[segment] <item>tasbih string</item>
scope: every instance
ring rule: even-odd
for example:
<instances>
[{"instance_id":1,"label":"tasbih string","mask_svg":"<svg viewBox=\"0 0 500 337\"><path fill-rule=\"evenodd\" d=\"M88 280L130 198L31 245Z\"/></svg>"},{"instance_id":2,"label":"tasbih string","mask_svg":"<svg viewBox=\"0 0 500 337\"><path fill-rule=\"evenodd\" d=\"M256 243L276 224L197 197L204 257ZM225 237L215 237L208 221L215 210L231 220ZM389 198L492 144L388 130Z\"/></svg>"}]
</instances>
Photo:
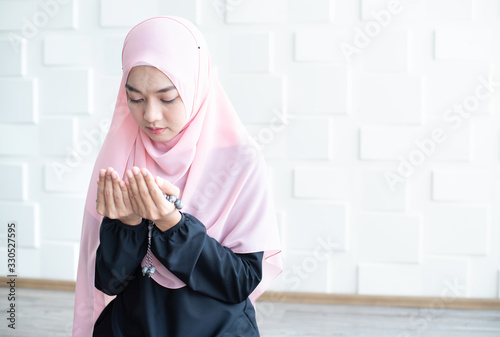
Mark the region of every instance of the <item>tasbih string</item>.
<instances>
[{"instance_id":1,"label":"tasbih string","mask_svg":"<svg viewBox=\"0 0 500 337\"><path fill-rule=\"evenodd\" d=\"M146 260L147 260L146 266L142 267L142 272L143 276L151 277L154 273L156 269L153 265L152 260L151 243L153 228L155 224L150 220L148 220L148 239L147 256ZM165 199L175 205L176 209L182 209L183 206L181 200L172 195L168 195L164 194Z\"/></svg>"}]
</instances>

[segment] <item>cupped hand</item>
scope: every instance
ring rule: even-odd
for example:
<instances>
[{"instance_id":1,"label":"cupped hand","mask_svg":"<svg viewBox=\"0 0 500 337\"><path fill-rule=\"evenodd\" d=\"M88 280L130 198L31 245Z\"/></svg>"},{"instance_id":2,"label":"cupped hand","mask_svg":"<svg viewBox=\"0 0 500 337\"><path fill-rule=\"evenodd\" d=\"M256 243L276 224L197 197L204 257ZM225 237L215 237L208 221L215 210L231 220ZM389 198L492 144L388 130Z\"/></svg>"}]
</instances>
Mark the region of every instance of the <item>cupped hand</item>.
<instances>
[{"instance_id":1,"label":"cupped hand","mask_svg":"<svg viewBox=\"0 0 500 337\"><path fill-rule=\"evenodd\" d=\"M96 207L98 213L111 219L117 219L128 225L137 225L142 222L142 218L134 212L134 209L131 204L128 190L125 184L120 178L117 172L113 168L109 167L107 170L101 169L99 173Z\"/></svg>"},{"instance_id":2,"label":"cupped hand","mask_svg":"<svg viewBox=\"0 0 500 337\"><path fill-rule=\"evenodd\" d=\"M164 231L172 227L178 223L182 217L180 213L176 208L174 204L166 200L163 194L172 195L179 199L179 188L167 181L159 177L153 178L152 174L145 168L141 169L134 167L126 172L127 179L125 180L131 205L133 209L134 213L146 219L152 220L160 230Z\"/></svg>"}]
</instances>

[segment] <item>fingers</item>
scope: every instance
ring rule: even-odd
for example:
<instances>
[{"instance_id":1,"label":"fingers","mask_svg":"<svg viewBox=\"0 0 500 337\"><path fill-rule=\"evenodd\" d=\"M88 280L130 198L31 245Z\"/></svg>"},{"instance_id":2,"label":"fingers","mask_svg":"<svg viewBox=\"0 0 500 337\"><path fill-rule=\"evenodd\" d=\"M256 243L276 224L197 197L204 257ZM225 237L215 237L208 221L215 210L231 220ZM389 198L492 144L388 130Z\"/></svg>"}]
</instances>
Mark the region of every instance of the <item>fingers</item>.
<instances>
[{"instance_id":1,"label":"fingers","mask_svg":"<svg viewBox=\"0 0 500 337\"><path fill-rule=\"evenodd\" d=\"M127 185L129 189L129 198L136 214L140 214L143 218L154 219L158 219L170 213L175 210L174 205L166 201L163 196L163 192L149 171L144 168L140 171L138 167L133 167L131 171L127 171ZM175 186L163 183L167 188L165 189L173 194L179 195L178 190Z\"/></svg>"},{"instance_id":2,"label":"fingers","mask_svg":"<svg viewBox=\"0 0 500 337\"><path fill-rule=\"evenodd\" d=\"M119 183L119 187L120 186L123 198L123 202L126 209L130 210L134 210L134 208L132 205L132 203L129 196L127 187L125 183L126 182L120 181Z\"/></svg>"},{"instance_id":3,"label":"fingers","mask_svg":"<svg viewBox=\"0 0 500 337\"><path fill-rule=\"evenodd\" d=\"M117 172L113 171L111 174L112 183L113 191L113 200L115 208L119 213L125 211L125 206L123 198L122 190L120 184L121 181Z\"/></svg>"},{"instance_id":4,"label":"fingers","mask_svg":"<svg viewBox=\"0 0 500 337\"><path fill-rule=\"evenodd\" d=\"M126 183L120 179L120 175L113 168L109 167L108 169L99 171L99 179L97 180L98 188L96 203L96 208L99 214L106 216L112 219L118 219L123 220L124 223L136 224L140 222L140 218L139 214L141 213L135 211L139 209L138 204L131 195L133 193L131 188L129 185L129 179L126 179Z\"/></svg>"},{"instance_id":5,"label":"fingers","mask_svg":"<svg viewBox=\"0 0 500 337\"><path fill-rule=\"evenodd\" d=\"M100 194L102 202L98 203L99 211L98 209L99 214L109 217L113 219L120 217L123 214L127 214L127 209L123 199L122 187L123 183L118 174L113 168L110 167L106 170L100 170L99 187L100 193L98 193L98 200Z\"/></svg>"},{"instance_id":6,"label":"fingers","mask_svg":"<svg viewBox=\"0 0 500 337\"><path fill-rule=\"evenodd\" d=\"M157 207L161 207L164 206L165 198L163 197L163 193L162 191L158 186L150 173L145 167L141 171L145 185L149 191L149 193L153 201Z\"/></svg>"},{"instance_id":7,"label":"fingers","mask_svg":"<svg viewBox=\"0 0 500 337\"><path fill-rule=\"evenodd\" d=\"M161 177L157 176L155 180L157 185L158 185L162 192L168 195L173 195L177 198L179 198L180 193L180 189L167 180L162 179Z\"/></svg>"},{"instance_id":8,"label":"fingers","mask_svg":"<svg viewBox=\"0 0 500 337\"><path fill-rule=\"evenodd\" d=\"M112 219L115 212L114 193L113 188L112 173L114 173L114 169L110 167L106 171L105 177L104 180L104 197L106 208L106 215L111 217Z\"/></svg>"},{"instance_id":9,"label":"fingers","mask_svg":"<svg viewBox=\"0 0 500 337\"><path fill-rule=\"evenodd\" d=\"M105 215L106 205L105 207L104 192L104 187L106 170L102 169L99 172L98 186L97 193L96 209L99 215Z\"/></svg>"},{"instance_id":10,"label":"fingers","mask_svg":"<svg viewBox=\"0 0 500 337\"><path fill-rule=\"evenodd\" d=\"M137 186L135 182L134 175L131 170L127 170L126 173L127 178L125 182L127 190L127 194L135 214L143 214L140 209L139 204L137 201L136 193L138 193L138 191Z\"/></svg>"},{"instance_id":11,"label":"fingers","mask_svg":"<svg viewBox=\"0 0 500 337\"><path fill-rule=\"evenodd\" d=\"M146 213L146 209L143 198L147 198L144 192L144 187L142 190L142 195L138 183L138 179L141 179L140 171L137 167L133 167L132 170L127 170L126 174L128 178L127 180L129 189L130 190L129 194L135 213L140 215L144 218L147 218Z\"/></svg>"}]
</instances>

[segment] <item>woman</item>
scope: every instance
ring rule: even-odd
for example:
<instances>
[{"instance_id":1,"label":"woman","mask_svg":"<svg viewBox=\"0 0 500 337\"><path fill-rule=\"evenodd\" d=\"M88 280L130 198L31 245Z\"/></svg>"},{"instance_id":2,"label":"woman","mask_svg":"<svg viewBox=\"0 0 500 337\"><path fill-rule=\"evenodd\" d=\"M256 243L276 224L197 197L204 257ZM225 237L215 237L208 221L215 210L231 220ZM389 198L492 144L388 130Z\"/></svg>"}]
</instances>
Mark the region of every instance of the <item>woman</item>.
<instances>
[{"instance_id":1,"label":"woman","mask_svg":"<svg viewBox=\"0 0 500 337\"><path fill-rule=\"evenodd\" d=\"M111 126L96 162L88 193L83 222L76 290L73 336L259 336L253 304L281 271L278 231L264 163L217 80L212 77L208 49L199 31L188 21L174 17L157 17L145 21L132 28L125 40L122 55L123 77Z\"/></svg>"}]
</instances>

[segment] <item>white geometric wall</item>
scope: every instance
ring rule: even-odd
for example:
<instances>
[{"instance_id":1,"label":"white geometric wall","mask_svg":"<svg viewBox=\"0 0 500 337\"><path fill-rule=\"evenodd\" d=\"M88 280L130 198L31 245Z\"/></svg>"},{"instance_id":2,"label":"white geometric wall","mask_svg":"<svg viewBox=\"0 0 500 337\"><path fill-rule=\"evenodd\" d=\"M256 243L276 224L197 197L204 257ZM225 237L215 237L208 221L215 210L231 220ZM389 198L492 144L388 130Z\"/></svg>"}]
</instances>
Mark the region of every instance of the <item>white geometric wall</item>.
<instances>
[{"instance_id":1,"label":"white geometric wall","mask_svg":"<svg viewBox=\"0 0 500 337\"><path fill-rule=\"evenodd\" d=\"M6 276L6 222L17 221L19 238L18 277L75 280L84 201L93 165L110 120L120 81L122 41L131 27L146 18L158 15L180 15L195 22L207 38L218 75L241 118L263 149L272 179L285 256L285 270L271 290L360 294L499 298L500 275L500 1L496 0L310 0L142 0L0 0L0 256L0 268Z\"/></svg>"}]
</instances>

